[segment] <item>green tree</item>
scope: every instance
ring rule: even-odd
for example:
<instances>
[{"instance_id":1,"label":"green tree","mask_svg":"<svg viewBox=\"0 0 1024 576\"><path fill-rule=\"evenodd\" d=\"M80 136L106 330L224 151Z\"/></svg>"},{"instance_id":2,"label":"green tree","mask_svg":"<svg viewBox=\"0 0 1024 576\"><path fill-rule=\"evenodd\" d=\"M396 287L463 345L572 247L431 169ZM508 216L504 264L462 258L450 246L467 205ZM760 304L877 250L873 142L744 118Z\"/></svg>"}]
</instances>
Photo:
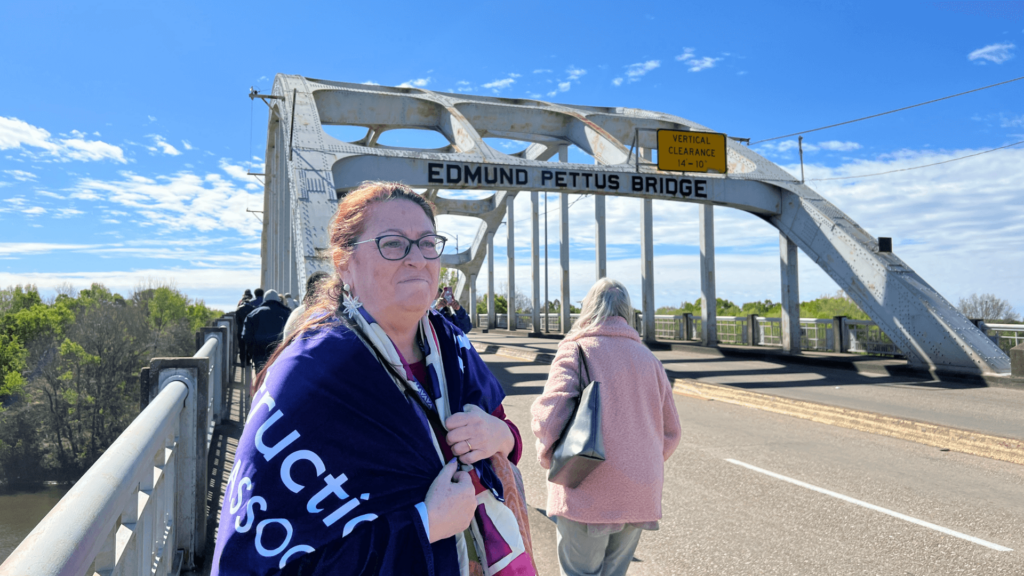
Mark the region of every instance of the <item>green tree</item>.
<instances>
[{"instance_id":1,"label":"green tree","mask_svg":"<svg viewBox=\"0 0 1024 576\"><path fill-rule=\"evenodd\" d=\"M495 308L497 314L506 314L508 310L507 299L504 295L499 294L495 296ZM477 312L480 314L487 314L487 306L488 296L485 292L477 301Z\"/></svg>"},{"instance_id":2,"label":"green tree","mask_svg":"<svg viewBox=\"0 0 1024 576\"><path fill-rule=\"evenodd\" d=\"M194 301L170 286L152 286L137 290L127 299L98 283L80 292L65 288L51 301L45 303L33 286L0 289L0 482L22 483L50 479L74 480L101 455L137 414L137 386L139 370L154 356L191 356L194 351L194 331L220 314L199 301Z\"/></svg>"}]
</instances>

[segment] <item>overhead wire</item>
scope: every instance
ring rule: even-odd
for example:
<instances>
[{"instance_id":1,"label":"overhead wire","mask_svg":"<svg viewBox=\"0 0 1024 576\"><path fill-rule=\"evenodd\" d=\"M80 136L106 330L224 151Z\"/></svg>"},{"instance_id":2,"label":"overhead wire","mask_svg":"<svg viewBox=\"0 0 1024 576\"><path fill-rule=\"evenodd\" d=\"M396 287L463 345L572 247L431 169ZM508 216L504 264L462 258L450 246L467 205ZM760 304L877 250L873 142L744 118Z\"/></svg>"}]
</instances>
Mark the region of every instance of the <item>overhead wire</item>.
<instances>
[{"instance_id":1,"label":"overhead wire","mask_svg":"<svg viewBox=\"0 0 1024 576\"><path fill-rule=\"evenodd\" d=\"M870 174L854 176L834 177L827 178L807 179L806 182L819 181L844 180L865 178L889 174L899 172L914 170L935 166L986 154L1000 150L1024 144L1024 140L1014 143L959 157L939 162L924 165L905 168Z\"/></svg>"},{"instance_id":2,"label":"overhead wire","mask_svg":"<svg viewBox=\"0 0 1024 576\"><path fill-rule=\"evenodd\" d=\"M1024 80L1024 76L993 84L943 97L912 105L855 119L837 123L826 126L765 139L750 143L750 146L765 142L791 137L836 127L878 117L934 103L991 88L996 87L1018 81Z\"/></svg>"}]
</instances>

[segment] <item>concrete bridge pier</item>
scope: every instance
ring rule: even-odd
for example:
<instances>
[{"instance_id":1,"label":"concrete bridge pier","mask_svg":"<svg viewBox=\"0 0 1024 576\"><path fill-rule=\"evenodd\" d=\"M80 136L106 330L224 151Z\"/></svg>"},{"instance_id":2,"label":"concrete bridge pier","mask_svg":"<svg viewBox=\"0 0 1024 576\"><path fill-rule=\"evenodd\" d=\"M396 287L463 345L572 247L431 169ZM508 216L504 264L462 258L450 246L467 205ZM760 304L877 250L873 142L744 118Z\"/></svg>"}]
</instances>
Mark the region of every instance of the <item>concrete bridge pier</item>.
<instances>
[{"instance_id":1,"label":"concrete bridge pier","mask_svg":"<svg viewBox=\"0 0 1024 576\"><path fill-rule=\"evenodd\" d=\"M515 245L514 222L514 195L510 195L507 204L507 260L508 264L507 329L512 331L516 330L517 324L517 313L515 299Z\"/></svg>"},{"instance_id":2,"label":"concrete bridge pier","mask_svg":"<svg viewBox=\"0 0 1024 576\"><path fill-rule=\"evenodd\" d=\"M653 220L653 200L649 198L644 198L641 228L641 275L642 327L638 327L645 342L655 342L655 309L654 286ZM653 151L649 148L640 148L643 159L653 161Z\"/></svg>"},{"instance_id":3,"label":"concrete bridge pier","mask_svg":"<svg viewBox=\"0 0 1024 576\"><path fill-rule=\"evenodd\" d=\"M488 273L488 289L487 298L488 329L492 330L496 328L495 286L494 281L494 232L489 232L487 236L487 251Z\"/></svg>"},{"instance_id":4,"label":"concrete bridge pier","mask_svg":"<svg viewBox=\"0 0 1024 576\"><path fill-rule=\"evenodd\" d=\"M470 318L474 327L479 327L479 316L476 304L476 286L477 274L471 274L469 277L469 312Z\"/></svg>"},{"instance_id":5,"label":"concrete bridge pier","mask_svg":"<svg viewBox=\"0 0 1024 576\"><path fill-rule=\"evenodd\" d=\"M569 238L568 197L567 193L560 193L560 255L561 289L560 327L563 334L568 333L571 328L570 303L569 264ZM559 147L559 162L568 162L568 147L564 145Z\"/></svg>"},{"instance_id":6,"label":"concrete bridge pier","mask_svg":"<svg viewBox=\"0 0 1024 576\"><path fill-rule=\"evenodd\" d=\"M595 217L596 279L598 280L607 276L606 225L606 199L604 195L595 195ZM595 157L595 165L600 163Z\"/></svg>"},{"instance_id":7,"label":"concrete bridge pier","mask_svg":"<svg viewBox=\"0 0 1024 576\"><path fill-rule=\"evenodd\" d=\"M539 243L540 239L539 220L540 209L539 204L539 193L535 191L531 193L531 229L532 233L531 244L532 306L532 333L540 333L540 247Z\"/></svg>"},{"instance_id":8,"label":"concrete bridge pier","mask_svg":"<svg viewBox=\"0 0 1024 576\"><path fill-rule=\"evenodd\" d=\"M717 301L715 279L713 204L701 204L699 218L701 285L701 296L702 300L701 315L701 341L703 346L717 346L717 322L716 315Z\"/></svg>"},{"instance_id":9,"label":"concrete bridge pier","mask_svg":"<svg viewBox=\"0 0 1024 576\"><path fill-rule=\"evenodd\" d=\"M788 354L800 354L801 344L800 309L798 265L798 247L784 233L780 233L781 298L781 339L783 351Z\"/></svg>"}]
</instances>

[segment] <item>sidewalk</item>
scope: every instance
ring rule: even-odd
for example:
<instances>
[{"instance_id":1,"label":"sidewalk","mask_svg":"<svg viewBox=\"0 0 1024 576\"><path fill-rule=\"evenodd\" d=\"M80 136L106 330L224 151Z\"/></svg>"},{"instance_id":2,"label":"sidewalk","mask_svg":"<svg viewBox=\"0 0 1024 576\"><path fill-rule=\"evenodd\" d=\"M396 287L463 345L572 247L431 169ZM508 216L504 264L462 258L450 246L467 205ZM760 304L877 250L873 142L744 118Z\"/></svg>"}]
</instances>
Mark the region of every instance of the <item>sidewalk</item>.
<instances>
[{"instance_id":1,"label":"sidewalk","mask_svg":"<svg viewBox=\"0 0 1024 576\"><path fill-rule=\"evenodd\" d=\"M719 400L906 439L932 445L1024 464L1024 390L902 375L904 361L847 355L807 354L795 359L770 350L734 350L739 347L706 348L690 344L659 345L653 350L675 383L677 392L712 400ZM547 337L531 337L494 332L470 335L478 350L549 364L560 340Z\"/></svg>"}]
</instances>

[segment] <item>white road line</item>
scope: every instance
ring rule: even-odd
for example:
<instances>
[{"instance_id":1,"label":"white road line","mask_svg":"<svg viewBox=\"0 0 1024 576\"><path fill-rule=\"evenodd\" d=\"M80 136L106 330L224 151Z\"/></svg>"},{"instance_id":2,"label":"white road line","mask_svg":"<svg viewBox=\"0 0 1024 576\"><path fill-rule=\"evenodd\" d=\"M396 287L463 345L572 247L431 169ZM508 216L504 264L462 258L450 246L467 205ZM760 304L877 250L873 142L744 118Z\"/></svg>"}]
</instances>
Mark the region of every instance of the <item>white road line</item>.
<instances>
[{"instance_id":1,"label":"white road line","mask_svg":"<svg viewBox=\"0 0 1024 576\"><path fill-rule=\"evenodd\" d=\"M726 459L726 461L772 477L814 491L854 504L912 523L952 536L1002 552L1014 551L1012 549L977 538L884 508L865 502L822 488L732 459Z\"/></svg>"}]
</instances>

